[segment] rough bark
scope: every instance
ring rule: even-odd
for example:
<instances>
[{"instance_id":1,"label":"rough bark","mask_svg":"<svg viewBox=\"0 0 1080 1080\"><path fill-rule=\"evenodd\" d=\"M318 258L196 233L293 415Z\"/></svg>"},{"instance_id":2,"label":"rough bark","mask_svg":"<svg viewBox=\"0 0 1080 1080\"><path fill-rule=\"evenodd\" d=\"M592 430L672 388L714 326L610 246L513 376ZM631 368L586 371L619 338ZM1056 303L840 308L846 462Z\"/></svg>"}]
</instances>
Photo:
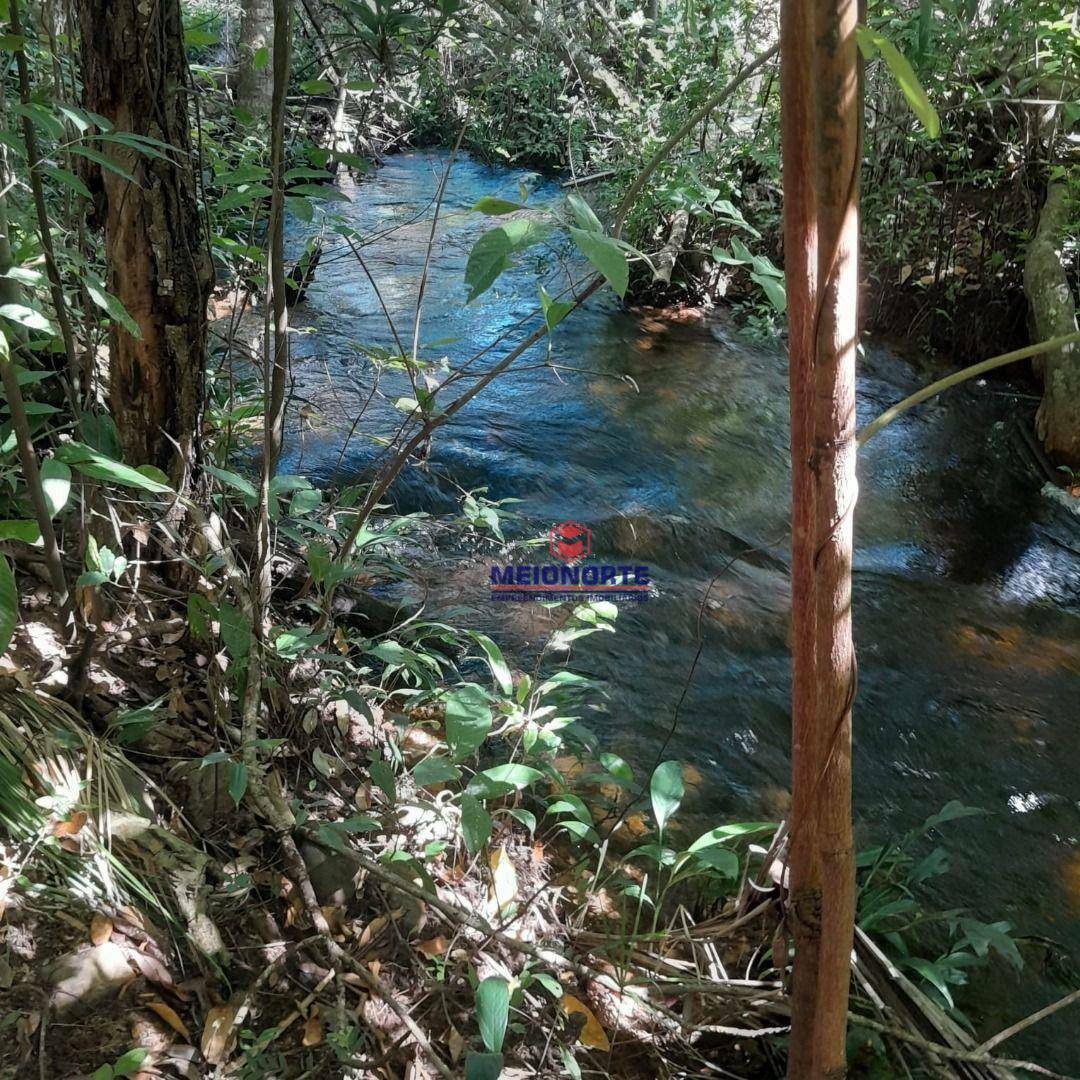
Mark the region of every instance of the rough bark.
<instances>
[{"instance_id":1,"label":"rough bark","mask_svg":"<svg viewBox=\"0 0 1080 1080\"><path fill-rule=\"evenodd\" d=\"M105 239L110 288L140 327L139 338L114 323L110 332L110 405L129 462L158 466L183 488L198 457L207 325L206 311L212 271L198 210L185 93L187 74L179 0L146 4L133 0L78 0L85 105L109 119L117 133L133 133L168 143L173 149L162 156L151 156L109 141L100 147L114 164L135 178L135 183L107 168L96 177L104 196Z\"/></svg>"},{"instance_id":2,"label":"rough bark","mask_svg":"<svg viewBox=\"0 0 1080 1080\"><path fill-rule=\"evenodd\" d=\"M269 115L273 89L273 73L270 57L273 48L274 30L274 20L272 0L243 0L240 26L239 61L235 97L237 103L259 117L265 118Z\"/></svg>"},{"instance_id":3,"label":"rough bark","mask_svg":"<svg viewBox=\"0 0 1080 1080\"><path fill-rule=\"evenodd\" d=\"M852 513L855 501L855 387L859 150L859 73L854 29L858 18L856 0L784 0L781 7L782 139L786 268L789 312L792 487L792 604L793 608L792 793L789 924L795 943L789 1077L805 1080L845 1075L846 1016L854 922L854 867L851 830L850 740L855 671L851 616Z\"/></svg>"},{"instance_id":4,"label":"rough bark","mask_svg":"<svg viewBox=\"0 0 1080 1080\"><path fill-rule=\"evenodd\" d=\"M1065 184L1059 181L1050 183L1034 237L1026 250L1024 284L1029 304L1032 338L1040 342L1077 331L1077 307L1061 258L1062 241L1069 224L1070 205ZM1080 470L1080 344L1070 343L1043 356L1035 365L1044 382L1044 395L1036 417L1036 428L1049 456L1056 463Z\"/></svg>"}]
</instances>

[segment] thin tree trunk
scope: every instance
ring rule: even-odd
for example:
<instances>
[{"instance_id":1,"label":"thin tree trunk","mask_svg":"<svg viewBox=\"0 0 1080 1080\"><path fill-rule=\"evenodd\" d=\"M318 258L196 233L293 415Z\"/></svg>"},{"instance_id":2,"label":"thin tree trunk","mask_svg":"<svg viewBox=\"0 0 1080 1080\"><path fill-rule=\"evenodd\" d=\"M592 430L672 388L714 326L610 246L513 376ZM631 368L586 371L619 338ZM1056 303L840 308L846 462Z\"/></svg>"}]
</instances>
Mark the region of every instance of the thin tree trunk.
<instances>
[{"instance_id":1,"label":"thin tree trunk","mask_svg":"<svg viewBox=\"0 0 1080 1080\"><path fill-rule=\"evenodd\" d=\"M854 919L854 869L851 829L850 737L855 671L851 618L852 515L855 501L855 383L859 154L859 90L855 0L784 0L781 9L782 136L786 267L790 332L790 390L792 476L793 732L789 919L795 942L789 1077L805 1080L844 1076L847 1004Z\"/></svg>"},{"instance_id":2,"label":"thin tree trunk","mask_svg":"<svg viewBox=\"0 0 1080 1080\"><path fill-rule=\"evenodd\" d=\"M135 177L135 184L110 169L101 169L99 183L104 193L106 254L111 289L139 326L138 338L114 323L110 331L110 404L129 462L159 466L179 488L185 488L198 456L207 328L206 310L212 275L197 204L185 94L187 71L179 0L159 0L151 5L132 0L78 0L85 106L109 119L118 133L132 133L160 140L174 148L162 157L144 154L111 141L101 147L115 165Z\"/></svg>"},{"instance_id":3,"label":"thin tree trunk","mask_svg":"<svg viewBox=\"0 0 1080 1080\"><path fill-rule=\"evenodd\" d=\"M239 49L239 65L235 96L237 104L247 109L257 117L265 119L270 111L274 80L271 57L274 41L274 9L271 0L242 0Z\"/></svg>"},{"instance_id":4,"label":"thin tree trunk","mask_svg":"<svg viewBox=\"0 0 1080 1080\"><path fill-rule=\"evenodd\" d=\"M1037 341L1070 334L1077 330L1077 306L1061 257L1061 251L1070 223L1070 201L1065 182L1054 181L1049 184L1035 234L1025 253L1024 283L1029 305L1032 336ZM1038 359L1035 365L1044 382L1044 394L1036 418L1037 431L1051 459L1074 469L1080 469L1080 345L1071 342Z\"/></svg>"},{"instance_id":5,"label":"thin tree trunk","mask_svg":"<svg viewBox=\"0 0 1080 1080\"><path fill-rule=\"evenodd\" d=\"M286 279L283 256L284 186L284 119L290 67L291 37L290 30L291 0L274 0L273 90L270 125L271 202L268 244L269 307L273 318L273 333L264 343L264 362L265 412L261 487L257 528L256 600L255 606L260 615L266 610L271 589L270 566L271 539L268 512L270 483L276 472L283 440L286 382L289 358ZM255 632L262 633L260 625Z\"/></svg>"}]
</instances>

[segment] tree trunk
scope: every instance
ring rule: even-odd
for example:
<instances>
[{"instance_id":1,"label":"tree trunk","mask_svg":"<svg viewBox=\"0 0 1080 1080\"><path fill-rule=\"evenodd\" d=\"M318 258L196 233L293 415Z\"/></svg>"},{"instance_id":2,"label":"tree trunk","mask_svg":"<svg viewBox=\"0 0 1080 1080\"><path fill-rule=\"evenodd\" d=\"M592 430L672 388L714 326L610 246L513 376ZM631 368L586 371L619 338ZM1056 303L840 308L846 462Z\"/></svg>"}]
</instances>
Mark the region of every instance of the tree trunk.
<instances>
[{"instance_id":1,"label":"tree trunk","mask_svg":"<svg viewBox=\"0 0 1080 1080\"><path fill-rule=\"evenodd\" d=\"M239 64L235 97L237 104L248 110L257 117L265 119L269 116L273 87L273 72L270 60L274 37L274 23L273 6L271 0L243 0L240 29Z\"/></svg>"},{"instance_id":2,"label":"tree trunk","mask_svg":"<svg viewBox=\"0 0 1080 1080\"><path fill-rule=\"evenodd\" d=\"M1077 331L1077 309L1060 254L1064 235L1069 225L1070 206L1065 182L1050 182L1035 234L1027 249L1024 272L1024 285L1028 300L1033 341L1043 341ZM1071 343L1045 355L1035 365L1044 382L1044 395L1036 417L1037 431L1052 461L1080 471L1080 344Z\"/></svg>"},{"instance_id":3,"label":"tree trunk","mask_svg":"<svg viewBox=\"0 0 1080 1080\"><path fill-rule=\"evenodd\" d=\"M855 390L859 153L859 69L854 31L857 20L856 0L783 0L781 11L782 134L785 250L789 318L792 485L793 724L789 923L795 942L789 1077L805 1080L844 1076L847 1005L854 920L854 867L851 830L850 738L855 672L851 617L852 516L857 490L855 478Z\"/></svg>"},{"instance_id":4,"label":"tree trunk","mask_svg":"<svg viewBox=\"0 0 1080 1080\"><path fill-rule=\"evenodd\" d=\"M139 326L140 336L134 336L114 322L110 331L110 406L129 463L150 464L162 469L179 488L185 488L197 459L204 383L208 299L212 270L197 203L185 93L187 69L179 0L159 0L151 5L132 0L79 0L84 105L108 118L117 133L132 133L168 143L173 149L159 158L111 141L100 146L113 164L136 178L134 183L110 169L99 170L104 199L106 256L111 290Z\"/></svg>"}]
</instances>

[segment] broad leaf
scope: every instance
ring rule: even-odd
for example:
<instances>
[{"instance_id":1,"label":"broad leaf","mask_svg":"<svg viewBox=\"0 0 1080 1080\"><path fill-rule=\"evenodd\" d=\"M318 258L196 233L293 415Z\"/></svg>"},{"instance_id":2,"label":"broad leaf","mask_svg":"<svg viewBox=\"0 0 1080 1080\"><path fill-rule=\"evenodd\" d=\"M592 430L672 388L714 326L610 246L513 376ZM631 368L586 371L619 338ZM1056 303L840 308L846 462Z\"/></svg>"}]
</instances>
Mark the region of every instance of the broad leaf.
<instances>
[{"instance_id":1,"label":"broad leaf","mask_svg":"<svg viewBox=\"0 0 1080 1080\"><path fill-rule=\"evenodd\" d=\"M445 724L447 741L454 761L460 761L475 751L483 742L492 727L491 710L487 693L479 685L465 684L450 692L446 698Z\"/></svg>"},{"instance_id":2,"label":"broad leaf","mask_svg":"<svg viewBox=\"0 0 1080 1080\"><path fill-rule=\"evenodd\" d=\"M606 279L620 298L625 296L629 280L629 269L625 253L614 239L578 228L570 227L570 234L577 248L585 257Z\"/></svg>"},{"instance_id":3,"label":"broad leaf","mask_svg":"<svg viewBox=\"0 0 1080 1080\"><path fill-rule=\"evenodd\" d=\"M43 461L40 470L40 477L47 510L50 517L54 517L62 511L66 505L70 494L71 484L71 470L66 464L51 457Z\"/></svg>"},{"instance_id":4,"label":"broad leaf","mask_svg":"<svg viewBox=\"0 0 1080 1080\"><path fill-rule=\"evenodd\" d=\"M466 793L462 795L460 800L462 833L466 847L471 855L475 855L482 850L491 835L492 821L490 816L477 798Z\"/></svg>"},{"instance_id":5,"label":"broad leaf","mask_svg":"<svg viewBox=\"0 0 1080 1080\"><path fill-rule=\"evenodd\" d=\"M508 1020L510 995L509 984L505 979L491 975L480 983L476 992L476 1004L477 1020L482 1040L489 1053L496 1054L501 1052Z\"/></svg>"},{"instance_id":6,"label":"broad leaf","mask_svg":"<svg viewBox=\"0 0 1080 1080\"><path fill-rule=\"evenodd\" d=\"M660 764L653 773L650 784L650 792L652 807L658 828L662 831L681 803L685 791L681 763L677 761L668 761Z\"/></svg>"}]
</instances>

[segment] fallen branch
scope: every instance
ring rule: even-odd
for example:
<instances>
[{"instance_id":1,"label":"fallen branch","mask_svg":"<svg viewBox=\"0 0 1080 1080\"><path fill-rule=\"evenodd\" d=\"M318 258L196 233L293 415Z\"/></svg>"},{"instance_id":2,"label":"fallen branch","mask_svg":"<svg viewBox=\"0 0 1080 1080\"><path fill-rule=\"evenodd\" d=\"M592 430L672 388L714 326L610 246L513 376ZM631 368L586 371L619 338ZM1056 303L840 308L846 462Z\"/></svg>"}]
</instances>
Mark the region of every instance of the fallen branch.
<instances>
[{"instance_id":1,"label":"fallen branch","mask_svg":"<svg viewBox=\"0 0 1080 1080\"><path fill-rule=\"evenodd\" d=\"M1054 338L988 359L953 373L925 387L894 405L877 417L860 432L856 443L860 449L876 434L898 417L929 398L970 379L1005 365L1054 350L1071 343L1080 341L1080 332Z\"/></svg>"}]
</instances>

